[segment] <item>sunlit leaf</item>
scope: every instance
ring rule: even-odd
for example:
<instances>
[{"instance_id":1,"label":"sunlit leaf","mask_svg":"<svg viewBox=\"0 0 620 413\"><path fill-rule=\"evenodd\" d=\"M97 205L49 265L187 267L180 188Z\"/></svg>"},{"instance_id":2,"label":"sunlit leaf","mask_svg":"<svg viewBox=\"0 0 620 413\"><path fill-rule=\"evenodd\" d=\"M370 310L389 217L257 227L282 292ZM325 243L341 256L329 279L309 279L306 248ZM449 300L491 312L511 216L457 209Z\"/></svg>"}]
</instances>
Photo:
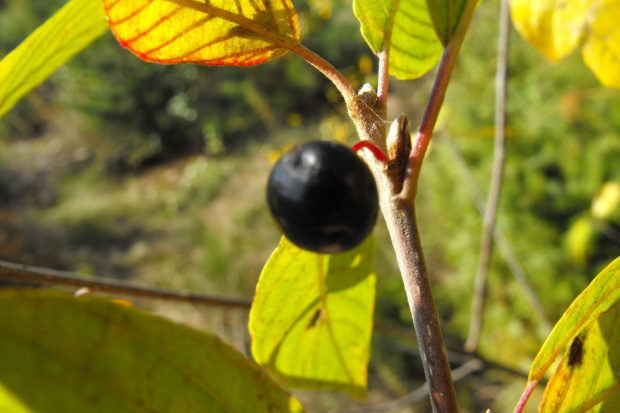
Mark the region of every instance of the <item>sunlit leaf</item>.
<instances>
[{"instance_id":1,"label":"sunlit leaf","mask_svg":"<svg viewBox=\"0 0 620 413\"><path fill-rule=\"evenodd\" d=\"M620 390L620 302L585 328L573 340L556 371L547 385L544 393L539 412L546 413L555 413L580 411L599 412L618 412L617 400Z\"/></svg>"},{"instance_id":2,"label":"sunlit leaf","mask_svg":"<svg viewBox=\"0 0 620 413\"><path fill-rule=\"evenodd\" d=\"M421 76L433 67L441 55L443 48L435 32L427 7L426 0L354 0L354 12L361 24L362 35L374 53L379 53L385 50L389 50L390 73L401 79L413 79Z\"/></svg>"},{"instance_id":3,"label":"sunlit leaf","mask_svg":"<svg viewBox=\"0 0 620 413\"><path fill-rule=\"evenodd\" d=\"M591 212L594 217L600 219L606 219L618 209L620 205L620 182L610 181L603 184L599 189L591 207Z\"/></svg>"},{"instance_id":4,"label":"sunlit leaf","mask_svg":"<svg viewBox=\"0 0 620 413\"><path fill-rule=\"evenodd\" d=\"M33 410L29 409L22 403L10 392L0 383L0 412L13 413L31 413Z\"/></svg>"},{"instance_id":5,"label":"sunlit leaf","mask_svg":"<svg viewBox=\"0 0 620 413\"><path fill-rule=\"evenodd\" d=\"M373 269L375 243L372 237L361 246L347 253L332 255L320 255L298 249L284 238L265 266L260 278L250 316L250 330L252 337L252 352L255 359L288 386L318 389L323 388L342 391L356 397L365 397L367 381L367 366L369 358L375 288L375 276Z\"/></svg>"},{"instance_id":6,"label":"sunlit leaf","mask_svg":"<svg viewBox=\"0 0 620 413\"><path fill-rule=\"evenodd\" d=\"M593 238L595 234L595 231L592 218L588 214L584 214L571 223L565 236L566 244L571 257L574 261L576 263L584 268L593 245Z\"/></svg>"},{"instance_id":7,"label":"sunlit leaf","mask_svg":"<svg viewBox=\"0 0 620 413\"><path fill-rule=\"evenodd\" d=\"M465 6L468 0L427 0L427 3L434 26L438 36L443 44L447 45L455 31Z\"/></svg>"},{"instance_id":8,"label":"sunlit leaf","mask_svg":"<svg viewBox=\"0 0 620 413\"><path fill-rule=\"evenodd\" d=\"M620 303L620 256L601 272L591 283L573 302L551 332L535 359L530 370L529 382L539 381L561 352L563 352L570 343L585 326L595 321L604 313Z\"/></svg>"},{"instance_id":9,"label":"sunlit leaf","mask_svg":"<svg viewBox=\"0 0 620 413\"><path fill-rule=\"evenodd\" d=\"M581 0L566 2L562 7L558 7L559 3L555 0L510 0L512 21L522 36L531 43L548 59L553 62L557 61L572 51L580 42L583 33L588 1Z\"/></svg>"},{"instance_id":10,"label":"sunlit leaf","mask_svg":"<svg viewBox=\"0 0 620 413\"><path fill-rule=\"evenodd\" d=\"M70 0L67 4L35 31L14 50L0 61L0 117L14 106L20 98L42 82L60 66L73 56L83 49L107 30L107 25L100 0Z\"/></svg>"},{"instance_id":11,"label":"sunlit leaf","mask_svg":"<svg viewBox=\"0 0 620 413\"><path fill-rule=\"evenodd\" d=\"M582 49L582 56L585 63L593 72L604 86L615 88L620 88L620 27L617 25L620 18L620 0L616 0L596 1L590 0L591 6L586 15L587 22L586 39Z\"/></svg>"},{"instance_id":12,"label":"sunlit leaf","mask_svg":"<svg viewBox=\"0 0 620 413\"><path fill-rule=\"evenodd\" d=\"M184 412L197 411L220 412L295 412L303 411L298 402L285 392L258 367L229 346L213 336L144 312L105 300L84 297L76 298L66 294L41 290L4 290L0 294L0 400L12 397L34 412Z\"/></svg>"},{"instance_id":13,"label":"sunlit leaf","mask_svg":"<svg viewBox=\"0 0 620 413\"><path fill-rule=\"evenodd\" d=\"M248 66L261 63L278 57L286 52L285 46L299 39L299 26L296 12L290 0L273 0L263 1L241 0L235 1L221 0L103 0L110 26L120 43L142 59L149 61L168 64L181 63L192 63L210 65Z\"/></svg>"},{"instance_id":14,"label":"sunlit leaf","mask_svg":"<svg viewBox=\"0 0 620 413\"><path fill-rule=\"evenodd\" d=\"M511 0L511 12L514 25L523 37L540 51L550 62L555 62L582 45L581 53L585 63L606 87L620 88L620 28L617 23L620 18L620 0L580 0L568 1L546 0Z\"/></svg>"}]
</instances>

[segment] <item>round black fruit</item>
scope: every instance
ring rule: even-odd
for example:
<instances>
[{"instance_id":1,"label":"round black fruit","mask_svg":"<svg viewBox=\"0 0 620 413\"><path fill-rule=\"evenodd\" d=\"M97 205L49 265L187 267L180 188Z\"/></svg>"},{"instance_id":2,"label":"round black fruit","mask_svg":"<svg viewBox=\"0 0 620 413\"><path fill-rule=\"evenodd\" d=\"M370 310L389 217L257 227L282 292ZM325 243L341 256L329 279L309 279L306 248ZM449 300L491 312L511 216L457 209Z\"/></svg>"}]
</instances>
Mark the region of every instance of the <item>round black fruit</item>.
<instances>
[{"instance_id":1,"label":"round black fruit","mask_svg":"<svg viewBox=\"0 0 620 413\"><path fill-rule=\"evenodd\" d=\"M332 254L346 251L360 245L371 232L376 222L378 211L378 193L374 179L367 165L348 147L333 142L321 141L313 141L297 147L283 155L274 166L269 178L267 188L267 200L272 214L285 236L298 247L315 252Z\"/></svg>"}]
</instances>

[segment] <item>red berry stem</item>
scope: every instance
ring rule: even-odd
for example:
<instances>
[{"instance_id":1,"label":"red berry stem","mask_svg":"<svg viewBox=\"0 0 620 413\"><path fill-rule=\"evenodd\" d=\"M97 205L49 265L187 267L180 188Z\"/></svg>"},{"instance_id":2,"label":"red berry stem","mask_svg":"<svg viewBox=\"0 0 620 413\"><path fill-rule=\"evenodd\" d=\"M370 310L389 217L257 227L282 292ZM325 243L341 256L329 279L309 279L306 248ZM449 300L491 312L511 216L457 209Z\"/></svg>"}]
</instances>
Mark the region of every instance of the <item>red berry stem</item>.
<instances>
[{"instance_id":1,"label":"red berry stem","mask_svg":"<svg viewBox=\"0 0 620 413\"><path fill-rule=\"evenodd\" d=\"M367 140L361 140L352 146L352 150L356 152L364 148L369 149L376 158L378 160L387 166L389 164L390 160L384 152L371 142Z\"/></svg>"}]
</instances>

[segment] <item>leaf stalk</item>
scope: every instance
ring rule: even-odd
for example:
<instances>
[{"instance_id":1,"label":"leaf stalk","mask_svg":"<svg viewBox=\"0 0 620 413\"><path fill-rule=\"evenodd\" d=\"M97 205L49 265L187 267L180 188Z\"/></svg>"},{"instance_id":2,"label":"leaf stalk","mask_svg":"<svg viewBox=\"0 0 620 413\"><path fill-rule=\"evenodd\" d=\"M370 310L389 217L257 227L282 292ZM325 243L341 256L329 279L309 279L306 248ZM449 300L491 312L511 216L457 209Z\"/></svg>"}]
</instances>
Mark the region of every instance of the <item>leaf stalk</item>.
<instances>
[{"instance_id":1,"label":"leaf stalk","mask_svg":"<svg viewBox=\"0 0 620 413\"><path fill-rule=\"evenodd\" d=\"M445 98L446 92L464 40L478 3L478 0L468 0L466 4L454 34L444 49L429 101L423 117L419 131L413 143L413 147L409 161L402 196L406 197L415 198L422 164L430 142L442 106Z\"/></svg>"}]
</instances>

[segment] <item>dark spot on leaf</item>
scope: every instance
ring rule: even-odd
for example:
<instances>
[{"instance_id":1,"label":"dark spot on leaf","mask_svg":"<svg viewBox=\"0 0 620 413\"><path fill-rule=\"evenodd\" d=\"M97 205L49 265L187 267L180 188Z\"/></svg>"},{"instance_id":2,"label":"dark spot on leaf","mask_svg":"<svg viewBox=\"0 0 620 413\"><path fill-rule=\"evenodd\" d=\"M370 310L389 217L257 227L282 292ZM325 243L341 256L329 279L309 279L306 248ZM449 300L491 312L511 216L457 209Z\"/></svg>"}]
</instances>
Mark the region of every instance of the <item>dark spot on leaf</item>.
<instances>
[{"instance_id":1,"label":"dark spot on leaf","mask_svg":"<svg viewBox=\"0 0 620 413\"><path fill-rule=\"evenodd\" d=\"M568 361L568 367L572 368L577 365L581 365L583 359L584 351L584 343L583 339L578 335L572 342L570 347Z\"/></svg>"},{"instance_id":2,"label":"dark spot on leaf","mask_svg":"<svg viewBox=\"0 0 620 413\"><path fill-rule=\"evenodd\" d=\"M316 326L322 314L322 309L320 308L316 310L312 318L309 323L307 329L312 328Z\"/></svg>"}]
</instances>

